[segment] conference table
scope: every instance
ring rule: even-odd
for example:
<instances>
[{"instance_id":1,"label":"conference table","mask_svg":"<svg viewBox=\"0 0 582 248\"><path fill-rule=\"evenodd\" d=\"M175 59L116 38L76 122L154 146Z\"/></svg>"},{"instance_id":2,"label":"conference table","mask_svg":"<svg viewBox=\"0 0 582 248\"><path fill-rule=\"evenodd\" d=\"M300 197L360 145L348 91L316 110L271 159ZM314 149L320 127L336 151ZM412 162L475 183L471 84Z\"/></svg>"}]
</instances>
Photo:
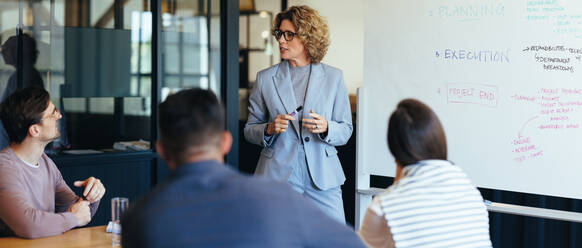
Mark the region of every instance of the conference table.
<instances>
[{"instance_id":1,"label":"conference table","mask_svg":"<svg viewBox=\"0 0 582 248\"><path fill-rule=\"evenodd\" d=\"M100 248L105 247L112 248L112 234L105 231L106 226L96 226L94 227L79 228L71 230L59 235L43 238L28 240L30 239L24 239L13 237L0 238L0 247L21 248L30 248L34 247L51 248L79 248L83 247Z\"/></svg>"}]
</instances>

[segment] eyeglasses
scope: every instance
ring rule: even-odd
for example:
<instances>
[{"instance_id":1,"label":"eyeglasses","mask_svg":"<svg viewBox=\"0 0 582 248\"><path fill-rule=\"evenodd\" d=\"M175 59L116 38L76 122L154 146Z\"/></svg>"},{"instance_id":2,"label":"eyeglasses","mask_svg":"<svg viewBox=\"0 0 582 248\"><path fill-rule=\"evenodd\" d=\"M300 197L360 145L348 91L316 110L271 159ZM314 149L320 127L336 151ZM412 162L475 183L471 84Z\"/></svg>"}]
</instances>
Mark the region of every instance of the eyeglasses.
<instances>
[{"instance_id":1,"label":"eyeglasses","mask_svg":"<svg viewBox=\"0 0 582 248\"><path fill-rule=\"evenodd\" d=\"M49 114L41 119L41 120L49 118L52 119L58 119L59 114L60 116L60 111L59 109L55 107L55 108L51 114Z\"/></svg>"},{"instance_id":2,"label":"eyeglasses","mask_svg":"<svg viewBox=\"0 0 582 248\"><path fill-rule=\"evenodd\" d=\"M285 40L288 41L292 41L296 33L289 31L283 31L279 29L275 29L273 32L274 37L275 35L276 40L278 40L282 37L280 36L284 36Z\"/></svg>"}]
</instances>

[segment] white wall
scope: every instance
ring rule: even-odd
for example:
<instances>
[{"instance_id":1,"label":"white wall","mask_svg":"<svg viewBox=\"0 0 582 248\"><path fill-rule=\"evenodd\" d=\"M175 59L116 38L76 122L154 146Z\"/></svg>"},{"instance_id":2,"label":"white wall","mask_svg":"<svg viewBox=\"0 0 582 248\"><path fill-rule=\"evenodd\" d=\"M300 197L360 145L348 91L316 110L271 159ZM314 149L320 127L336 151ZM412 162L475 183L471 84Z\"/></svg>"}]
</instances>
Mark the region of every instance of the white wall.
<instances>
[{"instance_id":1,"label":"white wall","mask_svg":"<svg viewBox=\"0 0 582 248\"><path fill-rule=\"evenodd\" d=\"M349 94L356 94L357 88L361 86L363 81L363 55L364 31L363 0L288 0L289 6L300 5L307 5L316 10L327 19L330 31L331 43L326 56L324 57L323 62L332 66L342 69L344 73L344 77L348 90Z\"/></svg>"}]
</instances>

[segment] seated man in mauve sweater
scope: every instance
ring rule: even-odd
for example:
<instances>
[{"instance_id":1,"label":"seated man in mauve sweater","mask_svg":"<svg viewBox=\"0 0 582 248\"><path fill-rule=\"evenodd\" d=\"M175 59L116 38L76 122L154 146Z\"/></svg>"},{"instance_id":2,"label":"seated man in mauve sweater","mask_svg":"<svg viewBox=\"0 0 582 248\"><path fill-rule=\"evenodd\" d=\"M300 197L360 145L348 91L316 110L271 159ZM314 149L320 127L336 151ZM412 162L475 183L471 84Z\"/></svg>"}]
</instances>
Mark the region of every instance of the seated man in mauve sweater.
<instances>
[{"instance_id":1,"label":"seated man in mauve sweater","mask_svg":"<svg viewBox=\"0 0 582 248\"><path fill-rule=\"evenodd\" d=\"M84 187L83 198L76 195L67 185L53 161L44 153L44 149L47 144L59 137L58 120L62 117L55 105L51 102L47 91L39 87L33 86L16 92L11 95L0 104L0 118L8 134L11 144L0 152L0 236L17 236L25 238L36 238L60 234L74 227L87 225L98 208L99 202L105 192L105 188L98 178L91 177L83 181L74 182L75 187Z\"/></svg>"}]
</instances>

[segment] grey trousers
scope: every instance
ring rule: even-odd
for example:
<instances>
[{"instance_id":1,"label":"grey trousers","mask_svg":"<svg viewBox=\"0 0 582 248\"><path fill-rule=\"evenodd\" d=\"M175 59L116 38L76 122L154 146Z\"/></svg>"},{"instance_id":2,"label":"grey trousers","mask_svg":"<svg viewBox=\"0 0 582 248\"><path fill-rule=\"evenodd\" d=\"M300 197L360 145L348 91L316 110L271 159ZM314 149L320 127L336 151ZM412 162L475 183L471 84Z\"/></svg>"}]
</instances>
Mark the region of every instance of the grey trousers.
<instances>
[{"instance_id":1,"label":"grey trousers","mask_svg":"<svg viewBox=\"0 0 582 248\"><path fill-rule=\"evenodd\" d=\"M298 159L299 163L295 165L291 174L288 180L288 182L292 187L295 190L312 201L316 206L329 216L334 219L343 224L345 224L345 217L343 205L341 186L339 186L326 190L321 190L316 187L311 178L307 165L307 161L303 149L300 148L299 156L304 159Z\"/></svg>"}]
</instances>

